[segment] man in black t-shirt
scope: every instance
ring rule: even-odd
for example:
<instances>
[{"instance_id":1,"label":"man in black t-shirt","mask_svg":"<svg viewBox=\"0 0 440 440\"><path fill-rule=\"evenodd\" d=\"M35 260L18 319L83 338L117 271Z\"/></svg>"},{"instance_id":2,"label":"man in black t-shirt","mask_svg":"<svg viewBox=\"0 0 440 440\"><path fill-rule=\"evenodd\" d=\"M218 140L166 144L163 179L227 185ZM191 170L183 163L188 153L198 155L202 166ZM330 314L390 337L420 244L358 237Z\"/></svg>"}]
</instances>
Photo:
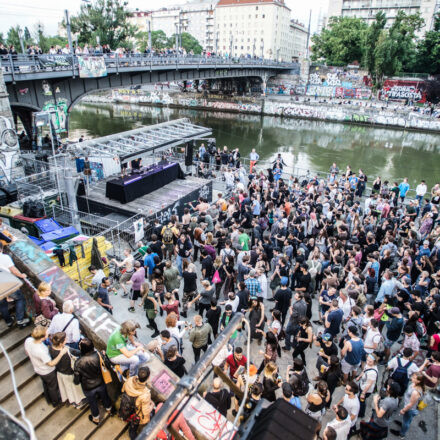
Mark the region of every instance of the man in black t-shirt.
<instances>
[{"instance_id":1,"label":"man in black t-shirt","mask_svg":"<svg viewBox=\"0 0 440 440\"><path fill-rule=\"evenodd\" d=\"M288 277L284 276L281 279L281 285L275 294L274 298L275 300L275 309L279 310L282 315L282 319L281 323L283 327L284 325L287 313L291 304L292 294L291 288L287 287L289 281Z\"/></svg>"},{"instance_id":2,"label":"man in black t-shirt","mask_svg":"<svg viewBox=\"0 0 440 440\"><path fill-rule=\"evenodd\" d=\"M149 246L152 250L154 254L155 252L159 257L162 262L163 257L162 248L163 245L161 241L159 241L157 235L152 233L151 238L152 241Z\"/></svg>"},{"instance_id":3,"label":"man in black t-shirt","mask_svg":"<svg viewBox=\"0 0 440 440\"><path fill-rule=\"evenodd\" d=\"M308 292L311 281L311 276L309 272L308 271L308 267L305 263L300 266L300 270L297 274L296 277L296 290L298 290L304 293Z\"/></svg>"},{"instance_id":4,"label":"man in black t-shirt","mask_svg":"<svg viewBox=\"0 0 440 440\"><path fill-rule=\"evenodd\" d=\"M189 261L189 257L191 256L192 244L189 238L185 233L181 233L179 239L178 239L175 247L177 255L176 260L177 266L180 274L182 277L182 266L183 260Z\"/></svg>"},{"instance_id":5,"label":"man in black t-shirt","mask_svg":"<svg viewBox=\"0 0 440 440\"><path fill-rule=\"evenodd\" d=\"M211 281L211 280L213 273L213 262L211 256L203 249L201 252L202 259L201 262L201 268L202 274L204 279Z\"/></svg>"}]
</instances>

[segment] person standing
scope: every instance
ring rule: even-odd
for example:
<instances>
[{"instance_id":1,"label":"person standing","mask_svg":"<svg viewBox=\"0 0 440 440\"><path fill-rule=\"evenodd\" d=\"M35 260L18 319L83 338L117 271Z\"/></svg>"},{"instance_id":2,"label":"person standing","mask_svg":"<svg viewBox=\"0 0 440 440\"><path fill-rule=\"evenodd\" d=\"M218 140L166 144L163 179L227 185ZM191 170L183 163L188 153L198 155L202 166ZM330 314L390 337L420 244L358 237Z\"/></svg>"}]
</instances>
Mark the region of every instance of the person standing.
<instances>
[{"instance_id":1,"label":"person standing","mask_svg":"<svg viewBox=\"0 0 440 440\"><path fill-rule=\"evenodd\" d=\"M126 282L130 280L132 275L134 271L133 264L134 266L134 258L131 252L131 249L127 248L123 250L124 258L120 263L116 259L112 259L112 262L119 268L123 267L126 271L120 276L119 282L124 292L123 297L129 296L128 295L126 284Z\"/></svg>"},{"instance_id":2,"label":"person standing","mask_svg":"<svg viewBox=\"0 0 440 440\"><path fill-rule=\"evenodd\" d=\"M254 166L255 166L259 159L259 155L256 152L255 148L253 148L249 156L250 158L250 174L252 174Z\"/></svg>"},{"instance_id":3,"label":"person standing","mask_svg":"<svg viewBox=\"0 0 440 440\"><path fill-rule=\"evenodd\" d=\"M398 187L399 189L399 196L402 204L403 204L408 191L409 191L410 187L408 182L408 178L404 178L403 180L404 181L400 183Z\"/></svg>"},{"instance_id":4,"label":"person standing","mask_svg":"<svg viewBox=\"0 0 440 440\"><path fill-rule=\"evenodd\" d=\"M219 377L215 377L213 380L212 387L211 391L204 393L204 399L209 403L221 414L225 417L227 417L227 413L231 405L231 393L227 389L222 387L223 383Z\"/></svg>"},{"instance_id":5,"label":"person standing","mask_svg":"<svg viewBox=\"0 0 440 440\"><path fill-rule=\"evenodd\" d=\"M43 385L43 390L47 403L56 407L61 404L61 397L57 379L56 366L67 352L67 347L62 348L54 359L51 358L48 347L44 342L47 338L47 328L43 326L37 325L33 330L30 337L25 340L24 348L31 361L34 371L41 378Z\"/></svg>"},{"instance_id":6,"label":"person standing","mask_svg":"<svg viewBox=\"0 0 440 440\"><path fill-rule=\"evenodd\" d=\"M275 302L275 308L281 312L282 317L281 321L283 327L285 322L285 321L289 308L291 304L292 296L292 291L288 286L289 278L283 276L281 279L281 283L280 287L277 291L274 296Z\"/></svg>"},{"instance_id":7,"label":"person standing","mask_svg":"<svg viewBox=\"0 0 440 440\"><path fill-rule=\"evenodd\" d=\"M78 385L80 384L89 404L91 412L88 419L97 426L100 422L100 418L97 397L99 397L107 413L113 413L112 403L108 395L102 374L101 365L101 359L99 353L95 350L92 342L87 338L83 338L79 345L81 355L76 361L74 365L74 383Z\"/></svg>"},{"instance_id":8,"label":"person standing","mask_svg":"<svg viewBox=\"0 0 440 440\"><path fill-rule=\"evenodd\" d=\"M391 429L390 432L399 437L404 438L407 432L414 417L419 414L418 407L418 403L422 400L424 393L424 377L421 372L417 372L412 374L410 384L404 395L403 402L404 406L400 411L400 415L402 415L403 419L401 423L401 427L400 432L396 430Z\"/></svg>"},{"instance_id":9,"label":"person standing","mask_svg":"<svg viewBox=\"0 0 440 440\"><path fill-rule=\"evenodd\" d=\"M148 367L140 367L137 376L129 377L122 387L121 406L119 413L123 413L124 418L126 421L126 414L131 413L129 416L130 423L129 428L129 435L131 440L133 440L137 437L137 433L143 429L144 427L150 420L151 413L154 408L154 404L151 398L151 394L148 388L147 382L150 376L150 371Z\"/></svg>"},{"instance_id":10,"label":"person standing","mask_svg":"<svg viewBox=\"0 0 440 440\"><path fill-rule=\"evenodd\" d=\"M294 297L295 301L290 308L291 314L286 329L286 334L285 345L282 350L290 351L292 344L292 337L296 335L299 329L299 321L302 317L306 317L307 309L307 305L304 299L304 293L296 291Z\"/></svg>"},{"instance_id":11,"label":"person standing","mask_svg":"<svg viewBox=\"0 0 440 440\"><path fill-rule=\"evenodd\" d=\"M378 377L378 370L376 364L376 357L371 354L367 354L366 364L362 372L356 379L357 382L359 382L360 392L359 398L360 404L359 416L361 419L364 418L366 410L366 401L370 395L374 392L377 383Z\"/></svg>"},{"instance_id":12,"label":"person standing","mask_svg":"<svg viewBox=\"0 0 440 440\"><path fill-rule=\"evenodd\" d=\"M189 262L189 258L191 255L192 247L193 247L189 238L185 233L181 233L179 238L177 241L175 249L176 255L177 253L176 261L180 276L182 276L182 265L184 261Z\"/></svg>"},{"instance_id":13,"label":"person standing","mask_svg":"<svg viewBox=\"0 0 440 440\"><path fill-rule=\"evenodd\" d=\"M360 409L360 403L357 395L359 390L358 385L353 381L349 381L345 387L345 394L336 405L332 408L336 413L338 405L342 405L348 412L351 422L351 427L350 432L354 433L358 416Z\"/></svg>"},{"instance_id":14,"label":"person standing","mask_svg":"<svg viewBox=\"0 0 440 440\"><path fill-rule=\"evenodd\" d=\"M202 317L199 315L194 316L194 317L194 328L190 331L189 335L189 339L192 344L194 354L194 358L195 362L198 362L202 350L206 352L208 345L208 339L212 329L209 323L203 323Z\"/></svg>"},{"instance_id":15,"label":"person standing","mask_svg":"<svg viewBox=\"0 0 440 440\"><path fill-rule=\"evenodd\" d=\"M424 180L421 180L420 184L416 186L416 199L417 199L419 204L419 208L422 208L422 204L423 198L425 195L427 191L427 186Z\"/></svg>"},{"instance_id":16,"label":"person standing","mask_svg":"<svg viewBox=\"0 0 440 440\"><path fill-rule=\"evenodd\" d=\"M358 368L364 355L364 345L363 341L359 337L357 328L353 325L348 326L348 335L349 339L345 341L343 349L341 351L341 355L343 358L341 364L342 371L344 376L344 382L347 382L350 378L351 374L355 375Z\"/></svg>"},{"instance_id":17,"label":"person standing","mask_svg":"<svg viewBox=\"0 0 440 440\"><path fill-rule=\"evenodd\" d=\"M145 268L141 267L141 263L139 261L135 261L134 266L134 272L127 284L131 284L130 301L130 306L127 311L134 313L135 311L135 304L137 300L141 295L141 288L145 280Z\"/></svg>"},{"instance_id":18,"label":"person standing","mask_svg":"<svg viewBox=\"0 0 440 440\"><path fill-rule=\"evenodd\" d=\"M78 344L80 340L81 336L80 330L79 323L78 319L73 315L74 309L73 300L66 300L63 304L63 313L57 314L54 316L48 329L48 334L51 335L60 332L64 332L66 336L65 341L65 345L74 349L78 349Z\"/></svg>"}]
</instances>

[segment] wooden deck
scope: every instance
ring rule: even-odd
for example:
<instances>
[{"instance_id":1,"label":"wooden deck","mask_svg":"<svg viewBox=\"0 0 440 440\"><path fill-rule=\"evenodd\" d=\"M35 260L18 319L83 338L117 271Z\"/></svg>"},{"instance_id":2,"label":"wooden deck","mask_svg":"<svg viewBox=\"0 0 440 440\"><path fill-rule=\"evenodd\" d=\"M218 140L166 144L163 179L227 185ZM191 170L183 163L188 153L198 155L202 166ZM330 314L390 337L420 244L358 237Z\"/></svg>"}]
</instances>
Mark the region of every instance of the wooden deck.
<instances>
[{"instance_id":1,"label":"wooden deck","mask_svg":"<svg viewBox=\"0 0 440 440\"><path fill-rule=\"evenodd\" d=\"M117 213L128 216L132 216L136 214L142 214L146 217L153 218L160 216L164 212L171 212L170 215L175 214L182 215L184 207L186 207L188 202L196 201L199 196L203 196L211 200L212 196L212 182L207 180L191 176L187 176L185 180L179 179L175 180L159 189L128 203L123 204L118 201L110 199L105 196L106 188L106 180L101 181L89 188L89 192L88 196L82 196L78 197L78 203L80 211L88 205L90 211L103 215L107 215L111 213Z\"/></svg>"}]
</instances>

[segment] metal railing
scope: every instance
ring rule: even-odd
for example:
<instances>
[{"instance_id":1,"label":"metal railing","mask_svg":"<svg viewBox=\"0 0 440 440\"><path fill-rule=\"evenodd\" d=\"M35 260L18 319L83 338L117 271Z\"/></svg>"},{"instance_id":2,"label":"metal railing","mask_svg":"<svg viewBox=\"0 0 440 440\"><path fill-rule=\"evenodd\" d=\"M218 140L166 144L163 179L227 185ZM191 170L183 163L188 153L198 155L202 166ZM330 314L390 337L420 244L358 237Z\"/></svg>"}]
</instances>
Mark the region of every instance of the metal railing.
<instances>
[{"instance_id":1,"label":"metal railing","mask_svg":"<svg viewBox=\"0 0 440 440\"><path fill-rule=\"evenodd\" d=\"M290 69L298 68L298 64L258 58L232 57L186 55L174 55L158 56L147 54L122 54L112 53L110 54L91 54L82 56L93 56L102 57L108 69L115 69L117 72L127 70L127 68L145 68L177 66L199 67L210 66L225 68L256 66L271 68ZM9 55L0 56L0 65L5 75L5 80L10 80L7 75L11 75L13 81L19 74L33 74L41 72L48 72L61 71L71 72L72 76L77 76L79 72L79 64L78 60L82 55L65 54L65 55Z\"/></svg>"}]
</instances>

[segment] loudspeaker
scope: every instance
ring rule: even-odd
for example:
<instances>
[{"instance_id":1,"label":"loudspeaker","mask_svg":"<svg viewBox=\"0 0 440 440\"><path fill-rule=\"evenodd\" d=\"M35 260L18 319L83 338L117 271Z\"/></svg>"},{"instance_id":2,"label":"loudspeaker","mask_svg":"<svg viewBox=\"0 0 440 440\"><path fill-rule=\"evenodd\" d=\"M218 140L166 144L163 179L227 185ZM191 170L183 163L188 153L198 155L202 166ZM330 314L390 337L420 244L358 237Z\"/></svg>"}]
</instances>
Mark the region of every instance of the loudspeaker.
<instances>
[{"instance_id":1,"label":"loudspeaker","mask_svg":"<svg viewBox=\"0 0 440 440\"><path fill-rule=\"evenodd\" d=\"M191 166L193 163L193 151L194 141L191 141L187 143L185 149L185 166Z\"/></svg>"},{"instance_id":2,"label":"loudspeaker","mask_svg":"<svg viewBox=\"0 0 440 440\"><path fill-rule=\"evenodd\" d=\"M254 425L249 434L246 438L254 440L313 440L319 425L317 421L301 410L282 399L279 399L268 407L264 409L256 419Z\"/></svg>"},{"instance_id":3,"label":"loudspeaker","mask_svg":"<svg viewBox=\"0 0 440 440\"><path fill-rule=\"evenodd\" d=\"M35 201L26 201L23 205L23 215L24 217L33 218L40 218L45 217L44 206L41 202Z\"/></svg>"}]
</instances>

